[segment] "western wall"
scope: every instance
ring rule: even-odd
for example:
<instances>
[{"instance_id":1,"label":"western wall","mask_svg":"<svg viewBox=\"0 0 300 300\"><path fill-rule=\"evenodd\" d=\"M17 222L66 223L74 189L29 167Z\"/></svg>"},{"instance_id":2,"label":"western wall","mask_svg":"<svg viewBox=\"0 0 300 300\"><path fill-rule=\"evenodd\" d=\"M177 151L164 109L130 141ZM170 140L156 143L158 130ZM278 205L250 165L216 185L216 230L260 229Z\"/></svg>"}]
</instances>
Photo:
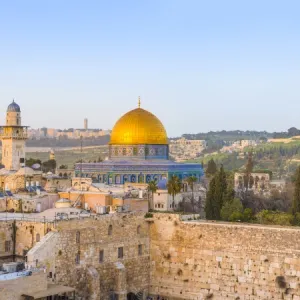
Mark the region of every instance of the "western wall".
<instances>
[{"instance_id":1,"label":"western wall","mask_svg":"<svg viewBox=\"0 0 300 300\"><path fill-rule=\"evenodd\" d=\"M227 223L195 221L181 222L178 215L156 214L150 228L150 256L151 260L150 293L166 296L170 299L276 299L300 299L300 232L300 228L267 226Z\"/></svg>"}]
</instances>

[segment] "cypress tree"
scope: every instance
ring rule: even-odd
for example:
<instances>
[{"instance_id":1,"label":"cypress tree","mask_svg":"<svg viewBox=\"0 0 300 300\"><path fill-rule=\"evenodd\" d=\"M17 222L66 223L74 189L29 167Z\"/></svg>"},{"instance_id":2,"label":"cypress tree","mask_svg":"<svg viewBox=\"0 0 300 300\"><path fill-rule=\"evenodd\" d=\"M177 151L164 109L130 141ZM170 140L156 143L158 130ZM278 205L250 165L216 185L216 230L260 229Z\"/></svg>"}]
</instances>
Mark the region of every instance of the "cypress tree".
<instances>
[{"instance_id":1,"label":"cypress tree","mask_svg":"<svg viewBox=\"0 0 300 300\"><path fill-rule=\"evenodd\" d=\"M234 199L235 194L234 187L234 174L232 173L227 173L226 176L227 185L224 197L223 204L230 202Z\"/></svg>"},{"instance_id":2,"label":"cypress tree","mask_svg":"<svg viewBox=\"0 0 300 300\"><path fill-rule=\"evenodd\" d=\"M215 204L214 207L215 207L214 212L214 216L217 220L221 219L221 215L220 214L223 204L227 188L226 173L225 175L224 169L222 164L220 170L217 174L216 177L215 196L214 199Z\"/></svg>"},{"instance_id":3,"label":"cypress tree","mask_svg":"<svg viewBox=\"0 0 300 300\"><path fill-rule=\"evenodd\" d=\"M206 175L213 175L217 172L217 168L216 164L213 159L212 159L208 161L208 163L206 171Z\"/></svg>"},{"instance_id":4,"label":"cypress tree","mask_svg":"<svg viewBox=\"0 0 300 300\"><path fill-rule=\"evenodd\" d=\"M207 192L206 199L205 209L206 215L206 219L211 220L215 219L214 218L214 214L213 211L214 211L213 207L214 203L214 198L215 192L216 180L214 176L209 183L209 188Z\"/></svg>"},{"instance_id":5,"label":"cypress tree","mask_svg":"<svg viewBox=\"0 0 300 300\"><path fill-rule=\"evenodd\" d=\"M292 209L294 214L300 212L300 166L299 166L296 171L295 175L294 192L292 205Z\"/></svg>"}]
</instances>

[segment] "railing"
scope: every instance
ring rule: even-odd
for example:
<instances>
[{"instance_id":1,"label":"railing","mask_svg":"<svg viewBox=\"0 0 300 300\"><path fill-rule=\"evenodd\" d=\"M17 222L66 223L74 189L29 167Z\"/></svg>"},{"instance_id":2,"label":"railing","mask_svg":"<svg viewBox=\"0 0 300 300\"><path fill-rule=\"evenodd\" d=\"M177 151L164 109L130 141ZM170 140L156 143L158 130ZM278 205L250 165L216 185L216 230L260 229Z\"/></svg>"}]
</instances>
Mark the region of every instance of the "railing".
<instances>
[{"instance_id":1,"label":"railing","mask_svg":"<svg viewBox=\"0 0 300 300\"><path fill-rule=\"evenodd\" d=\"M16 138L17 139L28 139L28 135L27 133L19 134L14 134L0 133L0 139Z\"/></svg>"}]
</instances>

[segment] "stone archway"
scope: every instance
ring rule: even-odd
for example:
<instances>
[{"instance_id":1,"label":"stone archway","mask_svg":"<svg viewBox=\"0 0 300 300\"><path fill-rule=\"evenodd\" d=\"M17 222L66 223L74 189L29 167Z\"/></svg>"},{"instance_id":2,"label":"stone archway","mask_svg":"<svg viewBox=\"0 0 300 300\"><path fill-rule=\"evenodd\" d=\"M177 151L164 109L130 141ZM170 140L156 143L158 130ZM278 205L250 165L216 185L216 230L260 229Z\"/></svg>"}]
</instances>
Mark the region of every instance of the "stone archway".
<instances>
[{"instance_id":1,"label":"stone archway","mask_svg":"<svg viewBox=\"0 0 300 300\"><path fill-rule=\"evenodd\" d=\"M143 183L144 181L144 175L142 174L141 173L138 177L138 183Z\"/></svg>"}]
</instances>

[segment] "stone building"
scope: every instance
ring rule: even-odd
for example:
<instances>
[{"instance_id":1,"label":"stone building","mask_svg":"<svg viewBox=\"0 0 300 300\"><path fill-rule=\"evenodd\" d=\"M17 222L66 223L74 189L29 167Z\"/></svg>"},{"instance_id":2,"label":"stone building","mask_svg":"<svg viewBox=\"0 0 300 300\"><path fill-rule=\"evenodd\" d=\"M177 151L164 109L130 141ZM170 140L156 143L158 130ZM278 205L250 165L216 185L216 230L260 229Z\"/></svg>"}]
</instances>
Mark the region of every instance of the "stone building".
<instances>
[{"instance_id":1,"label":"stone building","mask_svg":"<svg viewBox=\"0 0 300 300\"><path fill-rule=\"evenodd\" d=\"M250 174L249 182L248 184L248 188L255 191L261 191L259 190L269 189L270 183L270 174L268 173L255 173L255 172ZM235 190L243 190L245 187L245 181L246 181L245 177L245 173L235 173L234 176L234 182Z\"/></svg>"}]
</instances>

